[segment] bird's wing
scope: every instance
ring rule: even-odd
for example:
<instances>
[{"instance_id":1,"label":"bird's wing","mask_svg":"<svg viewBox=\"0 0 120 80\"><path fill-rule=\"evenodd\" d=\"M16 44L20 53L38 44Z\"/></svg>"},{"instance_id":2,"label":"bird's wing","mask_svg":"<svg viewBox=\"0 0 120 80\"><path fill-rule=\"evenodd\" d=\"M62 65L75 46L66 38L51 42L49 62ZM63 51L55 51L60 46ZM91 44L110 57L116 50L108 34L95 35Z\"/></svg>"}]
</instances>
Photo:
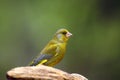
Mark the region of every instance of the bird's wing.
<instances>
[{"instance_id":1,"label":"bird's wing","mask_svg":"<svg viewBox=\"0 0 120 80\"><path fill-rule=\"evenodd\" d=\"M34 59L30 65L31 66L35 66L39 64L43 64L48 61L48 59L52 57L52 55L50 54L41 54L40 56Z\"/></svg>"},{"instance_id":2,"label":"bird's wing","mask_svg":"<svg viewBox=\"0 0 120 80\"><path fill-rule=\"evenodd\" d=\"M35 58L31 64L29 65L31 66L35 66L39 64L44 64L45 63L54 56L56 55L57 45L53 44L55 45L48 45L48 47L44 48L40 55L36 58Z\"/></svg>"}]
</instances>

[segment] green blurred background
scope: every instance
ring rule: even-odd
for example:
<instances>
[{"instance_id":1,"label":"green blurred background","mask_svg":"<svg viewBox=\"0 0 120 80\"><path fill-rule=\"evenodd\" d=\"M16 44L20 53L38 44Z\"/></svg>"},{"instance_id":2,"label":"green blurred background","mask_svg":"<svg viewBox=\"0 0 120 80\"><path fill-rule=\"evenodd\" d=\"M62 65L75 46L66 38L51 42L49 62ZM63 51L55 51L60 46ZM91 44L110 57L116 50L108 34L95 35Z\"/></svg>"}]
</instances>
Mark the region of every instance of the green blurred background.
<instances>
[{"instance_id":1,"label":"green blurred background","mask_svg":"<svg viewBox=\"0 0 120 80\"><path fill-rule=\"evenodd\" d=\"M7 71L15 67L22 66L26 66L40 51L52 37L56 30L62 28L67 28L73 35L69 41L68 43L67 52L64 58L56 67L57 68L64 70L71 73L78 73L83 75L89 79L90 80L119 80L120 78L120 1L118 0L5 0L1 0L0 3L0 80L5 80L5 76Z\"/></svg>"}]
</instances>

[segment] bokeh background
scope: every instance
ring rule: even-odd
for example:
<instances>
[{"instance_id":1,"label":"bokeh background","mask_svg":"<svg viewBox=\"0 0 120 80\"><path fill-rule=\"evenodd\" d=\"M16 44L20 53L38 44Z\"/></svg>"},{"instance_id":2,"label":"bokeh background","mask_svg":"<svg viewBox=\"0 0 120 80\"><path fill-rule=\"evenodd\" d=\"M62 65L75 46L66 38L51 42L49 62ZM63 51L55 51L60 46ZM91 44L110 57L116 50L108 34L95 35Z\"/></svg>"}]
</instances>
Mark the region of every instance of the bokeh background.
<instances>
[{"instance_id":1,"label":"bokeh background","mask_svg":"<svg viewBox=\"0 0 120 80\"><path fill-rule=\"evenodd\" d=\"M89 79L90 80L119 80L120 78L120 1L118 0L1 0L0 3L0 80L5 80L5 76L7 71L15 67L22 66L26 66L40 51L52 37L56 30L62 28L67 28L73 35L69 41L68 43L67 52L64 58L64 59L55 67L71 73L78 73L83 75Z\"/></svg>"}]
</instances>

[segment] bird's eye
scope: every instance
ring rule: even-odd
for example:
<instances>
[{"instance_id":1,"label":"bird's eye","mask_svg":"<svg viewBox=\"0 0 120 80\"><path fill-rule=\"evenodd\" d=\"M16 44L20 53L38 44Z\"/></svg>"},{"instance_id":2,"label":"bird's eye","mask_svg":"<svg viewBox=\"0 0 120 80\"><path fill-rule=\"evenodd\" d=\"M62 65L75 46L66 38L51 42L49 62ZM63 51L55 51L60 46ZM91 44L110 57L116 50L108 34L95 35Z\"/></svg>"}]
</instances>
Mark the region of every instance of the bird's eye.
<instances>
[{"instance_id":1,"label":"bird's eye","mask_svg":"<svg viewBox=\"0 0 120 80\"><path fill-rule=\"evenodd\" d=\"M67 34L67 32L62 32L62 34Z\"/></svg>"}]
</instances>

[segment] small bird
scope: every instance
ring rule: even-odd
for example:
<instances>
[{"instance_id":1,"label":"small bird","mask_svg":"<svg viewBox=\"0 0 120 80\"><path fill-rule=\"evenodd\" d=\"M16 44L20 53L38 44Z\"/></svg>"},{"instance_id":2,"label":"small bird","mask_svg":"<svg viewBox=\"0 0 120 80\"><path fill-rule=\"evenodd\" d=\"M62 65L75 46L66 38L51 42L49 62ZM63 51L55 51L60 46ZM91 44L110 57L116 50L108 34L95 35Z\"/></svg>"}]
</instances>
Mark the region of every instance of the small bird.
<instances>
[{"instance_id":1,"label":"small bird","mask_svg":"<svg viewBox=\"0 0 120 80\"><path fill-rule=\"evenodd\" d=\"M66 45L69 38L72 34L66 29L59 29L54 35L52 39L52 40L49 41L49 42L45 47L40 53L29 65L32 66L38 66L40 64L48 66L54 66L61 61L64 56L64 55L66 51Z\"/></svg>"}]
</instances>

